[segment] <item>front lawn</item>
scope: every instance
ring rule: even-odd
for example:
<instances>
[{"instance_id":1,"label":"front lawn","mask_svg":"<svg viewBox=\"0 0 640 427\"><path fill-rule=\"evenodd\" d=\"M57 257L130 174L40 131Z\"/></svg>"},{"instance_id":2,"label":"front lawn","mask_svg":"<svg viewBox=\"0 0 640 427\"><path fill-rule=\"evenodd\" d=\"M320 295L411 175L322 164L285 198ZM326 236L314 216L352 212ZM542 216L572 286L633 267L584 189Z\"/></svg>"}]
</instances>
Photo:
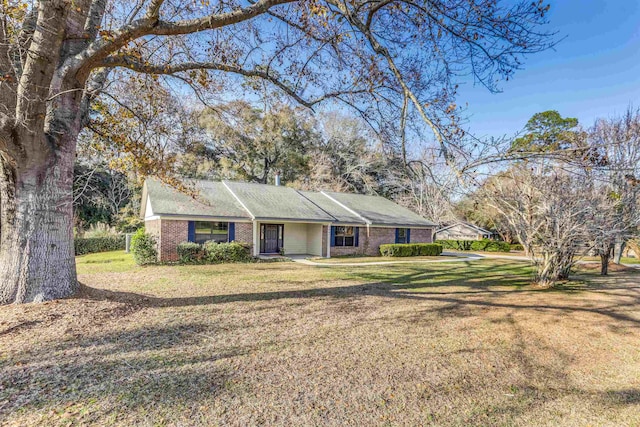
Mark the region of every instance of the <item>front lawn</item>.
<instances>
[{"instance_id":1,"label":"front lawn","mask_svg":"<svg viewBox=\"0 0 640 427\"><path fill-rule=\"evenodd\" d=\"M338 425L548 425L593 425L628 426L640 424L640 271L621 271L606 279L588 272L559 290L540 290L528 285L532 272L527 263L503 259L352 267L315 267L292 263L135 267L129 256L119 252L78 257L78 276L84 287L78 297L49 303L0 307L0 424L17 425Z\"/></svg>"}]
</instances>

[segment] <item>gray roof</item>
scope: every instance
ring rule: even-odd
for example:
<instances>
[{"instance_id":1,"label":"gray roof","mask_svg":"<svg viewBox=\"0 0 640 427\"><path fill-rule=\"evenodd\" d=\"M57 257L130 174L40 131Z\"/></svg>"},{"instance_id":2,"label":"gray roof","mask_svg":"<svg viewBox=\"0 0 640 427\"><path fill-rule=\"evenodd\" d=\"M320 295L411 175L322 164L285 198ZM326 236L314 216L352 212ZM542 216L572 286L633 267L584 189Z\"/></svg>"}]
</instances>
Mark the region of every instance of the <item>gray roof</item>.
<instances>
[{"instance_id":1,"label":"gray roof","mask_svg":"<svg viewBox=\"0 0 640 427\"><path fill-rule=\"evenodd\" d=\"M208 181L185 181L186 186L194 189L197 196L193 197L151 178L144 183L142 213L144 217L146 206L146 196L150 199L151 206L154 215L205 217L240 219L274 220L352 224L370 224L375 226L418 227L432 227L436 225L407 209L383 197L344 193L298 191L289 187L229 181L218 182Z\"/></svg>"},{"instance_id":2,"label":"gray roof","mask_svg":"<svg viewBox=\"0 0 640 427\"><path fill-rule=\"evenodd\" d=\"M335 220L332 216L313 203L296 190L288 187L249 183L225 181L224 183L254 217L258 219L282 219L306 221L330 222Z\"/></svg>"},{"instance_id":3,"label":"gray roof","mask_svg":"<svg viewBox=\"0 0 640 427\"><path fill-rule=\"evenodd\" d=\"M181 191L155 180L150 179L145 182L144 191L151 195L150 200L154 215L177 215L200 216L210 216L224 218L252 218L227 189L222 182L204 181L185 181L185 185L197 192L195 198Z\"/></svg>"},{"instance_id":4,"label":"gray roof","mask_svg":"<svg viewBox=\"0 0 640 427\"><path fill-rule=\"evenodd\" d=\"M323 192L323 193L366 219L369 223L374 225L421 226L435 226L435 224L414 213L408 209L397 204L385 198L378 196L365 195L333 192Z\"/></svg>"},{"instance_id":5,"label":"gray roof","mask_svg":"<svg viewBox=\"0 0 640 427\"><path fill-rule=\"evenodd\" d=\"M361 217L351 212L333 201L324 194L316 192L306 191L301 191L299 192L329 214L337 220L333 222L349 224L365 224L365 220Z\"/></svg>"},{"instance_id":6,"label":"gray roof","mask_svg":"<svg viewBox=\"0 0 640 427\"><path fill-rule=\"evenodd\" d=\"M437 232L441 232L449 229L459 225L474 229L482 234L492 234L492 232L468 222L467 222L460 221L447 226L445 226L437 230Z\"/></svg>"}]
</instances>

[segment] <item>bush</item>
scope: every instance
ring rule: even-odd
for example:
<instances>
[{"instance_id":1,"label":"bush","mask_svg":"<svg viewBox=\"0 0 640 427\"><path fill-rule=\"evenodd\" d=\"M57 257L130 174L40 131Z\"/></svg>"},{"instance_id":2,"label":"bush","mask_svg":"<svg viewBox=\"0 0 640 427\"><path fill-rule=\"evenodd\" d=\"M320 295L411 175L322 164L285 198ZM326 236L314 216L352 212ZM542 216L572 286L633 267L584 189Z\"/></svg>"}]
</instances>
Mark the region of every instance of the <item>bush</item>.
<instances>
[{"instance_id":1,"label":"bush","mask_svg":"<svg viewBox=\"0 0 640 427\"><path fill-rule=\"evenodd\" d=\"M214 263L245 262L250 261L252 258L249 246L236 242L222 243L218 243L214 241L208 241L203 245L205 262Z\"/></svg>"},{"instance_id":2,"label":"bush","mask_svg":"<svg viewBox=\"0 0 640 427\"><path fill-rule=\"evenodd\" d=\"M119 250L125 250L126 243L125 242L125 235L110 235L110 236L83 238L75 238L74 240L75 254L78 255Z\"/></svg>"},{"instance_id":3,"label":"bush","mask_svg":"<svg viewBox=\"0 0 640 427\"><path fill-rule=\"evenodd\" d=\"M144 232L144 229L140 229L132 236L130 249L133 254L135 262L139 265L153 264L157 262L157 254L155 238L152 236Z\"/></svg>"},{"instance_id":4,"label":"bush","mask_svg":"<svg viewBox=\"0 0 640 427\"><path fill-rule=\"evenodd\" d=\"M461 251L475 251L498 252L509 252L511 249L510 244L506 242L498 241L487 239L481 240L437 240L436 243L441 244L443 248Z\"/></svg>"},{"instance_id":5,"label":"bush","mask_svg":"<svg viewBox=\"0 0 640 427\"><path fill-rule=\"evenodd\" d=\"M519 244L511 244L510 246L510 250L513 251L524 251L524 249L523 245Z\"/></svg>"},{"instance_id":6,"label":"bush","mask_svg":"<svg viewBox=\"0 0 640 427\"><path fill-rule=\"evenodd\" d=\"M177 245L177 251L180 263L189 264L193 264L202 263L204 258L204 251L203 246L197 243L191 242L182 242Z\"/></svg>"},{"instance_id":7,"label":"bush","mask_svg":"<svg viewBox=\"0 0 640 427\"><path fill-rule=\"evenodd\" d=\"M428 243L411 243L407 244L384 244L380 246L381 255L391 257L429 256L437 256L441 254L443 250L442 246L438 244Z\"/></svg>"}]
</instances>

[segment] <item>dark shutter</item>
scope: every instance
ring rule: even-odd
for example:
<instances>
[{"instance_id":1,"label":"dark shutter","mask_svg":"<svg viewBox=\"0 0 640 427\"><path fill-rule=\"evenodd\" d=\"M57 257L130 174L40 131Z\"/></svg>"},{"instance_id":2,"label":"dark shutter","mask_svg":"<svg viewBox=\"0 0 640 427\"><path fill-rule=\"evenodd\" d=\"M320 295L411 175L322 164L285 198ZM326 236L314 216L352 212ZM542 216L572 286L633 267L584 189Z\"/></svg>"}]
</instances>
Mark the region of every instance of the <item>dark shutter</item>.
<instances>
[{"instance_id":1,"label":"dark shutter","mask_svg":"<svg viewBox=\"0 0 640 427\"><path fill-rule=\"evenodd\" d=\"M235 223L233 222L229 222L228 225L228 241L230 242L235 241Z\"/></svg>"},{"instance_id":2,"label":"dark shutter","mask_svg":"<svg viewBox=\"0 0 640 427\"><path fill-rule=\"evenodd\" d=\"M396 228L395 231L395 242L396 244L399 243L399 228Z\"/></svg>"},{"instance_id":3,"label":"dark shutter","mask_svg":"<svg viewBox=\"0 0 640 427\"><path fill-rule=\"evenodd\" d=\"M406 243L411 243L410 236L410 230L412 229L408 228L406 230Z\"/></svg>"},{"instance_id":4,"label":"dark shutter","mask_svg":"<svg viewBox=\"0 0 640 427\"><path fill-rule=\"evenodd\" d=\"M195 242L195 221L189 221L188 224L188 241L191 242Z\"/></svg>"},{"instance_id":5,"label":"dark shutter","mask_svg":"<svg viewBox=\"0 0 640 427\"><path fill-rule=\"evenodd\" d=\"M358 247L359 245L359 227L355 227L354 230L355 241L355 245L353 246Z\"/></svg>"},{"instance_id":6,"label":"dark shutter","mask_svg":"<svg viewBox=\"0 0 640 427\"><path fill-rule=\"evenodd\" d=\"M335 246L335 226L331 226L330 241L330 246L333 247Z\"/></svg>"}]
</instances>

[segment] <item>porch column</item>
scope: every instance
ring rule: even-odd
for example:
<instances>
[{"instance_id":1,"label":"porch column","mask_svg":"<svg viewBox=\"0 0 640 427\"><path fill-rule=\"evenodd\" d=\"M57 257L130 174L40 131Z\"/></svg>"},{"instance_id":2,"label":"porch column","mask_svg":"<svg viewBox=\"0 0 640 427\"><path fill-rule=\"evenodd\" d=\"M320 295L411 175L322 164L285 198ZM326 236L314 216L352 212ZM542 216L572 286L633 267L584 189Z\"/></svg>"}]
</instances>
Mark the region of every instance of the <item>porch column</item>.
<instances>
[{"instance_id":1,"label":"porch column","mask_svg":"<svg viewBox=\"0 0 640 427\"><path fill-rule=\"evenodd\" d=\"M326 252L326 258L330 258L331 254L330 255L331 241L331 224L328 224L327 228L327 232L326 245L327 245Z\"/></svg>"},{"instance_id":2,"label":"porch column","mask_svg":"<svg viewBox=\"0 0 640 427\"><path fill-rule=\"evenodd\" d=\"M253 250L254 256L258 256L259 255L260 247L259 230L259 226L258 221L255 220L252 222L253 226Z\"/></svg>"}]
</instances>

